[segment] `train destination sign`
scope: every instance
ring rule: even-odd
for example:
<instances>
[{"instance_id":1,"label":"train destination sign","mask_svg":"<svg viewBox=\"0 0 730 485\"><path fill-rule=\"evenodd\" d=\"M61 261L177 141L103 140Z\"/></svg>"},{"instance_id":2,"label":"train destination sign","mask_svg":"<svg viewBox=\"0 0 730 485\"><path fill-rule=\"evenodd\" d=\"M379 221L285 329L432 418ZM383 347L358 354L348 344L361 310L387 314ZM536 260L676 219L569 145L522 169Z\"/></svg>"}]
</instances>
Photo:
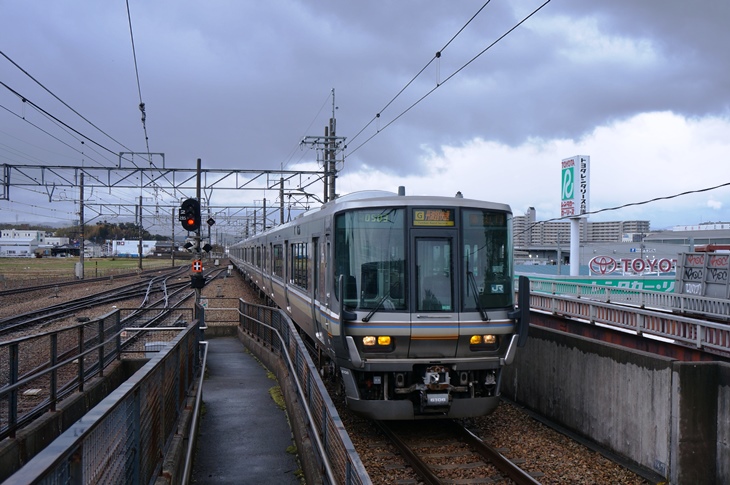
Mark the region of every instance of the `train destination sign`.
<instances>
[{"instance_id":1,"label":"train destination sign","mask_svg":"<svg viewBox=\"0 0 730 485\"><path fill-rule=\"evenodd\" d=\"M416 226L444 227L453 227L455 224L454 211L451 209L413 209L413 225Z\"/></svg>"}]
</instances>

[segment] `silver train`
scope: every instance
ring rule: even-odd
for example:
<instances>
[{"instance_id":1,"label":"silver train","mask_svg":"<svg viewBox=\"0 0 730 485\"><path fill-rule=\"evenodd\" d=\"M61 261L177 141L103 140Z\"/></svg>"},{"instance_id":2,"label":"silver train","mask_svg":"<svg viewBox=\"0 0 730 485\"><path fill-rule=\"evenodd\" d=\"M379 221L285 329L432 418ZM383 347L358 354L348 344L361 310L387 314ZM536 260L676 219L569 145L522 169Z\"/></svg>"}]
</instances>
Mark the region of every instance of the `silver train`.
<instances>
[{"instance_id":1,"label":"silver train","mask_svg":"<svg viewBox=\"0 0 730 485\"><path fill-rule=\"evenodd\" d=\"M468 417L489 414L497 407L503 366L513 361L517 347L523 346L528 335L529 281L521 276L519 309L515 311L511 211L507 205L460 198L411 196L370 190L340 197L287 223L233 245L229 256L243 275L285 311L326 358L326 367L340 372L349 409L375 420L394 420Z\"/></svg>"}]
</instances>

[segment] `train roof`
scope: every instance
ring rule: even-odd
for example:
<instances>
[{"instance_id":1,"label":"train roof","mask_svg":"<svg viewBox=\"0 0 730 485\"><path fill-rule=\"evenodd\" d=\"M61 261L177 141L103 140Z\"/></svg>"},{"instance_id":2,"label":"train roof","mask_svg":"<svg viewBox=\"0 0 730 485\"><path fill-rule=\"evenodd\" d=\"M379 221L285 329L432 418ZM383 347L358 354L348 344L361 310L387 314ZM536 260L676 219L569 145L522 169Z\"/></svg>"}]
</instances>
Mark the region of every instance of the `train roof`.
<instances>
[{"instance_id":1,"label":"train roof","mask_svg":"<svg viewBox=\"0 0 730 485\"><path fill-rule=\"evenodd\" d=\"M463 198L458 195L453 197L420 195L403 195L393 192L378 190L364 190L350 193L336 198L318 207L310 209L288 222L268 229L251 237L258 237L291 226L295 226L304 220L317 214L323 215L348 209L364 208L368 207L418 205L423 206L450 206L480 208L490 210L502 211L512 213L510 206L506 204Z\"/></svg>"},{"instance_id":2,"label":"train roof","mask_svg":"<svg viewBox=\"0 0 730 485\"><path fill-rule=\"evenodd\" d=\"M474 199L461 198L460 194L452 197L423 195L403 195L387 191L373 190L365 190L351 193L337 198L323 205L321 209L345 206L350 206L355 207L360 206L367 207L385 203L389 203L397 205L435 205L439 204L466 207L480 207L495 210L500 210L512 213L510 206L506 204Z\"/></svg>"}]
</instances>

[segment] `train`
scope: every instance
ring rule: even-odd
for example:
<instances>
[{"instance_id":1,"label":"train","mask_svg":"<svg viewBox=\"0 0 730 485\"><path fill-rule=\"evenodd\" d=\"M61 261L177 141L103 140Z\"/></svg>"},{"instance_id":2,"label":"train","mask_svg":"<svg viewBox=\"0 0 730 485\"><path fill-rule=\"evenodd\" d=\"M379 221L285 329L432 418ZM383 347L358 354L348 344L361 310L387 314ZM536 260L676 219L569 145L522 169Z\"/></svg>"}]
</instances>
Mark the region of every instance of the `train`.
<instances>
[{"instance_id":1,"label":"train","mask_svg":"<svg viewBox=\"0 0 730 485\"><path fill-rule=\"evenodd\" d=\"M517 280L518 300L516 306L512 232L512 213L509 205L456 197L407 195L401 186L397 192L361 191L338 197L298 216L290 222L265 230L229 247L229 257L242 275L273 303L287 313L320 356L321 369L329 369L340 381L348 409L373 420L406 420L475 417L491 413L498 406L503 367L512 363L518 348L525 346L529 324L529 281L523 275Z\"/></svg>"}]
</instances>

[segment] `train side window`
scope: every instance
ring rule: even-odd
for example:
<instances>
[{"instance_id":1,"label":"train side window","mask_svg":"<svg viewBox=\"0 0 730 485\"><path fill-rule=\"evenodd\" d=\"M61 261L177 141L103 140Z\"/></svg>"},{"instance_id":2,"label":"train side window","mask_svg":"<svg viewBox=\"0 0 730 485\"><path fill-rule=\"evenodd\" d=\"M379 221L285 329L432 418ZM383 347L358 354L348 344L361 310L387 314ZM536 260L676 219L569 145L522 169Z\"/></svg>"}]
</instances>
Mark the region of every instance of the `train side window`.
<instances>
[{"instance_id":1,"label":"train side window","mask_svg":"<svg viewBox=\"0 0 730 485\"><path fill-rule=\"evenodd\" d=\"M294 243L290 245L291 251L291 264L292 284L304 289L308 289L308 264L307 243Z\"/></svg>"},{"instance_id":2,"label":"train side window","mask_svg":"<svg viewBox=\"0 0 730 485\"><path fill-rule=\"evenodd\" d=\"M280 243L273 246L273 271L274 275L279 276L277 277L283 278L283 247Z\"/></svg>"}]
</instances>

